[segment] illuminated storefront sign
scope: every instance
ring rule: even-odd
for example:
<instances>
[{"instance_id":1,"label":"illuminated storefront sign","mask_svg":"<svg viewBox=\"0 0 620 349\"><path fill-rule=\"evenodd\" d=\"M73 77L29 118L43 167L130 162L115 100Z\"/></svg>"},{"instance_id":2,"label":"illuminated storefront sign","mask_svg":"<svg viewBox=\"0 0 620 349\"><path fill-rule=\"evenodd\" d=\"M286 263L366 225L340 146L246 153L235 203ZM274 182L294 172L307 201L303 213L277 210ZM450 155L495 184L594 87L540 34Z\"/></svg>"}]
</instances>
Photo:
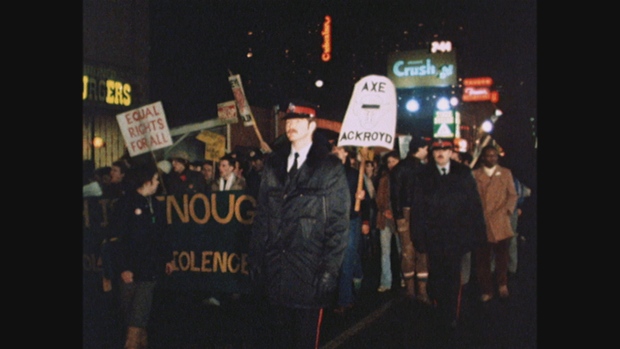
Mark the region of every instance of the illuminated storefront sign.
<instances>
[{"instance_id":1,"label":"illuminated storefront sign","mask_svg":"<svg viewBox=\"0 0 620 349\"><path fill-rule=\"evenodd\" d=\"M132 96L132 85L119 75L114 69L102 68L84 65L83 74L83 87L82 100L85 102L93 102L97 104L102 104L112 106L131 106L133 101Z\"/></svg>"},{"instance_id":2,"label":"illuminated storefront sign","mask_svg":"<svg viewBox=\"0 0 620 349\"><path fill-rule=\"evenodd\" d=\"M327 15L323 24L323 29L321 32L323 39L323 45L322 43L323 52L321 56L322 61L327 62L331 60L332 44L331 23L332 21L331 16Z\"/></svg>"},{"instance_id":3,"label":"illuminated storefront sign","mask_svg":"<svg viewBox=\"0 0 620 349\"><path fill-rule=\"evenodd\" d=\"M452 43L449 41L433 41L431 44L431 53L442 52L451 52L452 50Z\"/></svg>"},{"instance_id":4,"label":"illuminated storefront sign","mask_svg":"<svg viewBox=\"0 0 620 349\"><path fill-rule=\"evenodd\" d=\"M465 78L463 81L463 85L469 87L469 86L476 87L489 87L493 85L493 79L490 77L477 77L475 78Z\"/></svg>"},{"instance_id":5,"label":"illuminated storefront sign","mask_svg":"<svg viewBox=\"0 0 620 349\"><path fill-rule=\"evenodd\" d=\"M456 58L456 54L454 51L443 53L429 53L428 50L415 50L413 51L396 52L389 55L388 60L388 76L397 88L432 87L443 87L457 85Z\"/></svg>"},{"instance_id":6,"label":"illuminated storefront sign","mask_svg":"<svg viewBox=\"0 0 620 349\"><path fill-rule=\"evenodd\" d=\"M465 87L463 90L462 101L466 102L473 101L484 101L491 100L491 90L487 87Z\"/></svg>"}]
</instances>

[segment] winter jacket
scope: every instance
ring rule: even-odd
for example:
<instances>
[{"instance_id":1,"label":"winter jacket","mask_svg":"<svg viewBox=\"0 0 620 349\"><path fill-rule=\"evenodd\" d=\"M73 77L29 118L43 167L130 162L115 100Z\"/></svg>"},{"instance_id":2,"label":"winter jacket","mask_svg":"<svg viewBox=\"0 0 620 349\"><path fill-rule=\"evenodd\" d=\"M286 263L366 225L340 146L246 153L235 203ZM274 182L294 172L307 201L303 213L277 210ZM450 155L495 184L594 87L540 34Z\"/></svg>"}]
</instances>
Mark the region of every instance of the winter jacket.
<instances>
[{"instance_id":1,"label":"winter jacket","mask_svg":"<svg viewBox=\"0 0 620 349\"><path fill-rule=\"evenodd\" d=\"M412 239L418 251L424 253L461 255L477 248L486 241L485 224L480 196L478 192L476 182L469 167L451 160L449 174L441 176L435 164L429 162L417 176L411 212L410 226Z\"/></svg>"},{"instance_id":2,"label":"winter jacket","mask_svg":"<svg viewBox=\"0 0 620 349\"><path fill-rule=\"evenodd\" d=\"M166 221L164 204L158 200L155 196L151 196L151 203L154 210L151 214L150 206L147 198L134 191L130 191L116 203L111 222L113 234L118 238L117 244L118 248L115 254L115 268L118 274L126 270L133 271L134 281L153 281L164 275L166 262L172 260L172 255L169 243L165 234Z\"/></svg>"},{"instance_id":3,"label":"winter jacket","mask_svg":"<svg viewBox=\"0 0 620 349\"><path fill-rule=\"evenodd\" d=\"M401 160L390 172L390 195L391 205L395 221L396 220L405 218L403 214L403 207L411 207L413 196L413 190L415 183L416 175L425 165L421 163L421 160L411 155Z\"/></svg>"},{"instance_id":4,"label":"winter jacket","mask_svg":"<svg viewBox=\"0 0 620 349\"><path fill-rule=\"evenodd\" d=\"M336 156L330 154L328 145L314 141L306 159L292 179L287 175L287 160L291 147L288 140L266 157L257 202L257 209L253 223L248 259L253 283L259 292L265 291L270 303L289 307L310 309L328 306L336 289L338 272L344 256L347 240L351 199L343 165Z\"/></svg>"},{"instance_id":5,"label":"winter jacket","mask_svg":"<svg viewBox=\"0 0 620 349\"><path fill-rule=\"evenodd\" d=\"M226 189L231 191L240 190L244 190L247 188L247 184L246 179L242 177L238 177L233 174L230 176L234 178L234 180L232 184L231 183L230 189ZM224 180L221 178L217 178L219 179L214 180L211 184L210 190L213 192L218 192L223 190L220 190L220 182Z\"/></svg>"},{"instance_id":6,"label":"winter jacket","mask_svg":"<svg viewBox=\"0 0 620 349\"><path fill-rule=\"evenodd\" d=\"M376 192L377 214L376 224L376 228L381 230L385 229L388 219L384 215L384 211L391 210L390 195L390 175L388 172L384 172L381 176L379 180L379 184Z\"/></svg>"},{"instance_id":7,"label":"winter jacket","mask_svg":"<svg viewBox=\"0 0 620 349\"><path fill-rule=\"evenodd\" d=\"M165 176L164 183L168 195L181 195L188 194L190 199L195 193L205 193L206 190L204 178L201 173L189 169L185 169L182 173L179 173L172 171Z\"/></svg>"}]
</instances>

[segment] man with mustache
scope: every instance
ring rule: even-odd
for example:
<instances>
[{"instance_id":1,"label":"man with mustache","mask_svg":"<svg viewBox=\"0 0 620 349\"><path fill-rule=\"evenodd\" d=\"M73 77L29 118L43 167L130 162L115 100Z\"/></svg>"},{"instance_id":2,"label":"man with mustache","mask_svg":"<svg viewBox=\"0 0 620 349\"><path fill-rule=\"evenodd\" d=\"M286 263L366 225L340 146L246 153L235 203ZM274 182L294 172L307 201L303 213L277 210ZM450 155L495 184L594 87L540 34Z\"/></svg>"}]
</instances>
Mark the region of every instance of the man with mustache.
<instances>
[{"instance_id":1,"label":"man with mustache","mask_svg":"<svg viewBox=\"0 0 620 349\"><path fill-rule=\"evenodd\" d=\"M348 230L351 198L344 168L338 158L330 153L329 141L313 134L317 127L316 118L316 109L311 103L290 103L284 118L287 139L266 156L257 199L256 214L253 221L248 258L250 275L255 291L266 298L267 308L264 320L268 332L263 334L267 343L260 343L264 348L303 349L318 348L320 329L324 308L330 305L336 292L339 269L343 260L348 239Z\"/></svg>"}]
</instances>

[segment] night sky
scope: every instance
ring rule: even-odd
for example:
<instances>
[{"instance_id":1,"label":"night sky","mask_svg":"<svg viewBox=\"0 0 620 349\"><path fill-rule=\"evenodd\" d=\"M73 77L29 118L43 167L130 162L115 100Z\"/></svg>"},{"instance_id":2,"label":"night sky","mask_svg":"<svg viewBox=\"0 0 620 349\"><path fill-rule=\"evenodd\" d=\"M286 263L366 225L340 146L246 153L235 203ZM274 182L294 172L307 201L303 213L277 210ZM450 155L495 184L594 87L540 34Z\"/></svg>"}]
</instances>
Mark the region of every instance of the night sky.
<instances>
[{"instance_id":1,"label":"night sky","mask_svg":"<svg viewBox=\"0 0 620 349\"><path fill-rule=\"evenodd\" d=\"M293 98L304 98L320 105L319 114L344 115L355 83L368 74L387 75L387 56L389 52L426 49L433 40L450 40L457 53L457 73L460 78L484 76L491 76L501 97L496 106L505 113L496 123L494 137L508 153L503 162L522 178L527 177L530 182L535 181L535 156L533 128L536 124L537 28L537 5L535 0L505 1L501 0L361 1L285 1L231 0L173 1L151 0L150 9L151 22L150 93L152 101L162 101L170 127L217 118L217 103L234 99L227 78L230 72L240 74L249 104L269 108ZM320 61L322 39L320 34L325 15L332 16L332 60L327 63ZM322 79L326 84L320 90L313 85L316 79ZM247 57L250 48L253 56Z\"/></svg>"}]
</instances>

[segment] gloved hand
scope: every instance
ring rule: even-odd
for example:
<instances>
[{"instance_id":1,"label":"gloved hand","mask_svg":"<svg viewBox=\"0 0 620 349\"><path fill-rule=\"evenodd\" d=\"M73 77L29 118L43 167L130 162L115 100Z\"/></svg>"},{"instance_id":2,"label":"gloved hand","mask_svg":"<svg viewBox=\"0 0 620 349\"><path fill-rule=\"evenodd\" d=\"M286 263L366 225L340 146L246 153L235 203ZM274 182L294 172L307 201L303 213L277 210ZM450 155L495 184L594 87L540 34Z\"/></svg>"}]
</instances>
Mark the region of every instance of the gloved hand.
<instances>
[{"instance_id":1,"label":"gloved hand","mask_svg":"<svg viewBox=\"0 0 620 349\"><path fill-rule=\"evenodd\" d=\"M337 284L336 276L329 272L324 272L319 275L318 279L317 288L317 294L319 299L326 299L329 295L335 291Z\"/></svg>"}]
</instances>

